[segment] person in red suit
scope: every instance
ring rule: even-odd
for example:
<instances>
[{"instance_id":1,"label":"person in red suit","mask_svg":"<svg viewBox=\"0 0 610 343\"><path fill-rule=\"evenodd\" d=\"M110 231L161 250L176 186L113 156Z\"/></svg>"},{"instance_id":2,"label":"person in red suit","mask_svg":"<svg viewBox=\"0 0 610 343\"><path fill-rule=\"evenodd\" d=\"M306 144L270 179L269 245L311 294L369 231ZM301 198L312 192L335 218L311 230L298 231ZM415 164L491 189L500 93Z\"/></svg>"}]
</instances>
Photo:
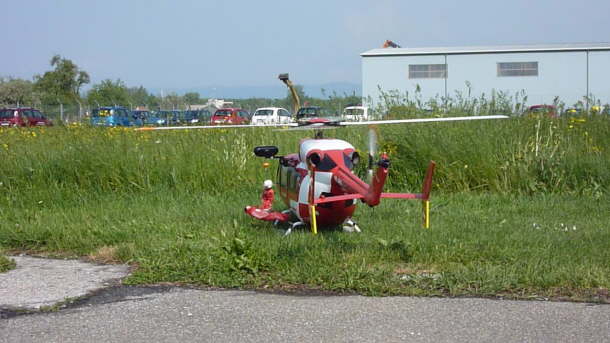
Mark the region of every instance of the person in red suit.
<instances>
[{"instance_id":1,"label":"person in red suit","mask_svg":"<svg viewBox=\"0 0 610 343\"><path fill-rule=\"evenodd\" d=\"M252 206L246 206L244 210L249 215L257 219L269 221L280 222L284 222L288 221L290 217L288 214L277 212L272 211L273 201L274 203L274 197L273 182L270 180L265 180L263 184L263 192L261 196L262 203L260 207Z\"/></svg>"},{"instance_id":2,"label":"person in red suit","mask_svg":"<svg viewBox=\"0 0 610 343\"><path fill-rule=\"evenodd\" d=\"M274 201L274 197L273 182L270 180L265 180L263 184L263 191L261 199L262 199L262 204L260 208L266 210L270 210L272 207Z\"/></svg>"}]
</instances>

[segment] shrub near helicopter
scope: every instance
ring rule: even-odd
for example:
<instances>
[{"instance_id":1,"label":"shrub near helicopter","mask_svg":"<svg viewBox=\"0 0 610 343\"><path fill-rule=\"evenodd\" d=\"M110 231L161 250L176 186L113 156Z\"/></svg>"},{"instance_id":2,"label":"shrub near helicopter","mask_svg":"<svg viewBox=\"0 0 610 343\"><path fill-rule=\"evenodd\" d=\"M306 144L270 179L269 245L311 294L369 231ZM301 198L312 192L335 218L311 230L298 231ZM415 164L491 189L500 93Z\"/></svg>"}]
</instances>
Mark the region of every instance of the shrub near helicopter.
<instances>
[{"instance_id":1,"label":"shrub near helicopter","mask_svg":"<svg viewBox=\"0 0 610 343\"><path fill-rule=\"evenodd\" d=\"M377 206L383 198L408 199L422 200L423 226L428 229L430 225L430 195L435 162L431 161L425 175L421 193L384 193L383 189L390 166L389 156L385 153L376 156L377 136L374 125L498 119L509 118L503 115L480 116L386 120L348 122L332 118L309 118L293 123L263 125L271 127L289 127L286 129L315 129L315 138L302 139L299 144L299 152L282 156L277 156L279 149L275 146L259 146L254 149L254 154L259 157L279 160L277 183L279 187L279 194L288 209L281 212L273 211L271 207L274 195L269 181L265 181L262 206L246 206L245 212L256 219L278 223L289 223L285 235L290 234L294 228L301 226L309 226L313 234L317 234L318 227L336 227L341 225L345 231L360 232L360 228L352 219L358 199L370 207ZM322 129L345 127L357 125L369 125L368 182L363 181L353 172L353 168L360 162L360 157L353 145L343 140L323 138ZM137 130L211 129L261 127L261 125L217 125L213 126L163 127L141 128ZM296 108L300 105L287 74L280 74L279 78L290 88Z\"/></svg>"}]
</instances>

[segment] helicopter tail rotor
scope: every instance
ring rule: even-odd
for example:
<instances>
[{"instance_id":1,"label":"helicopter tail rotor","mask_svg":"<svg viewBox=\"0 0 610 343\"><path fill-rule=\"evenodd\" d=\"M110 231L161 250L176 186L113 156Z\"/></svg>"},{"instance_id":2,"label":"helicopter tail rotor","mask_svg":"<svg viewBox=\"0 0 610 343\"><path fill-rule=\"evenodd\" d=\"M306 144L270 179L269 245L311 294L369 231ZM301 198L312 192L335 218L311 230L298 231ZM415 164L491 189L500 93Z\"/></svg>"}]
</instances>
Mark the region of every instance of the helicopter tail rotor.
<instances>
[{"instance_id":1,"label":"helicopter tail rotor","mask_svg":"<svg viewBox=\"0 0 610 343\"><path fill-rule=\"evenodd\" d=\"M430 194L432 186L432 180L436 163L435 161L430 161L429 165L426 172L422 188L422 203L423 225L427 230L430 226Z\"/></svg>"}]
</instances>

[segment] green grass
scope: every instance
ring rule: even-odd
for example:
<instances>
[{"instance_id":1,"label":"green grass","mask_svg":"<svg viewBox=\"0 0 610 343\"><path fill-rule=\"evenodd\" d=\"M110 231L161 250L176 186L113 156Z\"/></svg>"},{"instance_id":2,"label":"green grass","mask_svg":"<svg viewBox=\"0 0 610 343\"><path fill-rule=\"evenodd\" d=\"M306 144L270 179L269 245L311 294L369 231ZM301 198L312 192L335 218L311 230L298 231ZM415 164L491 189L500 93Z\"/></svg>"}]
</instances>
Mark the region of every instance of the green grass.
<instances>
[{"instance_id":1,"label":"green grass","mask_svg":"<svg viewBox=\"0 0 610 343\"><path fill-rule=\"evenodd\" d=\"M5 247L42 253L68 252L77 256L93 254L103 247L112 248L116 260L138 264L139 268L127 283L176 282L225 287L255 287L282 288L288 285L317 289L368 294L487 295L502 294L523 295L560 293L578 298L589 290L610 287L610 253L607 248L610 241L607 219L610 208L610 199L573 198L556 195L520 196L485 194L457 194L436 196L432 209L432 230L421 229L419 203L389 200L376 208L359 207L356 218L365 232L358 234L347 234L336 231L324 231L316 237L305 231L298 231L287 237L282 237L282 231L267 223L258 222L243 214L242 207L257 201L257 194L206 196L167 191L127 196L110 194L103 197L74 196L74 200L37 205L33 209L19 208L2 218L0 241Z\"/></svg>"},{"instance_id":2,"label":"green grass","mask_svg":"<svg viewBox=\"0 0 610 343\"><path fill-rule=\"evenodd\" d=\"M2 255L0 255L0 273L6 272L15 268L16 266L16 264L14 260Z\"/></svg>"},{"instance_id":3,"label":"green grass","mask_svg":"<svg viewBox=\"0 0 610 343\"><path fill-rule=\"evenodd\" d=\"M439 164L433 190L432 230L421 229L420 203L389 199L376 208L359 207L355 217L364 231L361 235L327 230L316 236L300 230L287 237L268 223L256 221L243 214L243 206L258 203L261 180L274 177L275 169L265 170L251 152L255 145L277 144L281 153L295 152L303 132L292 133L261 129L247 130L165 132L138 132L120 129L67 128L0 130L0 238L0 249L89 257L97 260L126 262L139 266L127 283L177 282L211 286L284 289L301 288L370 294L467 295L487 296L504 295L516 297L555 296L592 300L610 288L610 232L608 227L610 170L610 127L607 118L591 117L584 121L519 119L491 122L421 125L381 128L381 145L392 157L388 191L419 190L427 160L434 159ZM351 141L359 150L366 147L366 128L328 131L324 133ZM284 208L277 200L276 208Z\"/></svg>"}]
</instances>

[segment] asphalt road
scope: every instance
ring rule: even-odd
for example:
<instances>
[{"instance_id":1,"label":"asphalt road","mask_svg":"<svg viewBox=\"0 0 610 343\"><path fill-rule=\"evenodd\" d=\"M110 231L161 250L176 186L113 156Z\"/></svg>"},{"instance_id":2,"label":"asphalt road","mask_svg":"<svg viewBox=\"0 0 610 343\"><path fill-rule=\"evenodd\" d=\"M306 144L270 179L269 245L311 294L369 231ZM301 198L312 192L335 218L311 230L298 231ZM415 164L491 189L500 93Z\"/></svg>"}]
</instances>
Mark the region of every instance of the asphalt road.
<instances>
[{"instance_id":1,"label":"asphalt road","mask_svg":"<svg viewBox=\"0 0 610 343\"><path fill-rule=\"evenodd\" d=\"M325 296L303 296L270 294L247 291L221 291L169 288L116 287L100 291L89 299L57 312L17 315L0 320L0 342L186 342L190 341L223 342L406 342L610 342L610 305L532 301L508 301L504 300L399 297Z\"/></svg>"}]
</instances>

